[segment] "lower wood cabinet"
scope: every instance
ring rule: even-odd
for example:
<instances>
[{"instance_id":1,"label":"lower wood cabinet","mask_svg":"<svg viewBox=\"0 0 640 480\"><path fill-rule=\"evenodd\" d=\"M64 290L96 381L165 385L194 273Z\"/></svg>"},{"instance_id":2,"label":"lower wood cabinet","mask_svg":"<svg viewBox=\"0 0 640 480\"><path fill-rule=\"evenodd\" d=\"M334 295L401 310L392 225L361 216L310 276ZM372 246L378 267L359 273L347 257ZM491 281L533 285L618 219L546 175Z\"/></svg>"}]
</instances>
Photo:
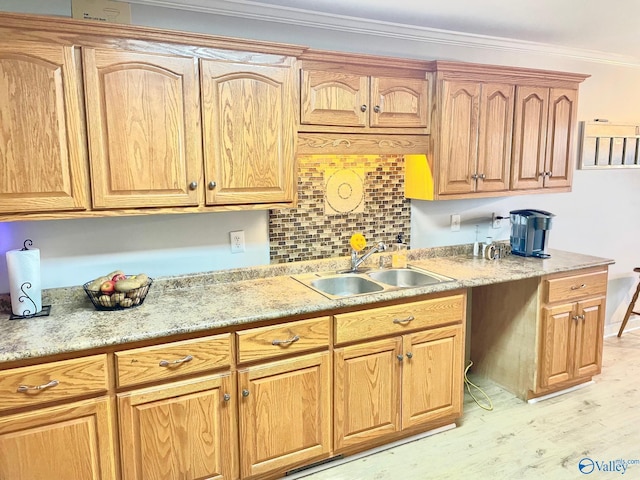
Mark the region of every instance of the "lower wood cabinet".
<instances>
[{"instance_id":1,"label":"lower wood cabinet","mask_svg":"<svg viewBox=\"0 0 640 480\"><path fill-rule=\"evenodd\" d=\"M112 400L103 397L51 407L42 408L0 417L0 479L15 480L115 480L117 471L115 463Z\"/></svg>"},{"instance_id":2,"label":"lower wood cabinet","mask_svg":"<svg viewBox=\"0 0 640 480\"><path fill-rule=\"evenodd\" d=\"M544 307L541 344L539 388L547 388L584 378L588 380L601 371L605 309L605 299L603 295L595 298L577 302Z\"/></svg>"},{"instance_id":3,"label":"lower wood cabinet","mask_svg":"<svg viewBox=\"0 0 640 480\"><path fill-rule=\"evenodd\" d=\"M367 342L335 349L334 356L335 369L334 382L334 449L336 453L366 444L380 443L381 439L399 432L426 425L439 419L458 417L462 411L462 394L463 330L461 325L452 325L380 340Z\"/></svg>"},{"instance_id":4,"label":"lower wood cabinet","mask_svg":"<svg viewBox=\"0 0 640 480\"><path fill-rule=\"evenodd\" d=\"M325 351L249 367L238 371L238 378L241 478L267 475L272 472L274 478L294 467L329 457L331 450L331 384L330 353Z\"/></svg>"},{"instance_id":5,"label":"lower wood cabinet","mask_svg":"<svg viewBox=\"0 0 640 480\"><path fill-rule=\"evenodd\" d=\"M472 306L471 359L474 363L472 371L487 377L523 399L541 396L586 382L601 371L606 295L608 270L606 266L553 275L474 288L472 292Z\"/></svg>"},{"instance_id":6,"label":"lower wood cabinet","mask_svg":"<svg viewBox=\"0 0 640 480\"><path fill-rule=\"evenodd\" d=\"M227 373L140 389L118 395L118 401L123 480L179 479L184 480L210 479L223 480L238 478L237 426L235 390L233 376Z\"/></svg>"}]
</instances>

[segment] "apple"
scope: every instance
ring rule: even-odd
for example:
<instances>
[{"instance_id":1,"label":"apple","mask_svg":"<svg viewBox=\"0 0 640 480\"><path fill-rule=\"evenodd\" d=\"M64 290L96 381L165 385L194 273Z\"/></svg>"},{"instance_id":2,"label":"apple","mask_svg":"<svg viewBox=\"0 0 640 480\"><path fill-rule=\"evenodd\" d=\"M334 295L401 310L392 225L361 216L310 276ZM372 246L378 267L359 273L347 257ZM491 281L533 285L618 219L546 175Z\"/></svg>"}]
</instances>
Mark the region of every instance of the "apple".
<instances>
[{"instance_id":1,"label":"apple","mask_svg":"<svg viewBox=\"0 0 640 480\"><path fill-rule=\"evenodd\" d=\"M115 274L111 279L111 281L116 282L120 281L118 280L123 280L127 278L126 275L119 273L117 274Z\"/></svg>"},{"instance_id":2,"label":"apple","mask_svg":"<svg viewBox=\"0 0 640 480\"><path fill-rule=\"evenodd\" d=\"M111 295L115 290L115 282L111 280L110 280L103 282L100 287L100 291L104 294L107 295Z\"/></svg>"}]
</instances>

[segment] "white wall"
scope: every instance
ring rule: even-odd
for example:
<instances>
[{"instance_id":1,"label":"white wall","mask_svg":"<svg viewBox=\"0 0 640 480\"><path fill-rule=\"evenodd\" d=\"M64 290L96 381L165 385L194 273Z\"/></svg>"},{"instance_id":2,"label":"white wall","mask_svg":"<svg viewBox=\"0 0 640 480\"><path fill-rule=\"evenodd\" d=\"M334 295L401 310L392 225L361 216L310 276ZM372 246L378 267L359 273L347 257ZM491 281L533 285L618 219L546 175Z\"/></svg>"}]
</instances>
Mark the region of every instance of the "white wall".
<instances>
[{"instance_id":1,"label":"white wall","mask_svg":"<svg viewBox=\"0 0 640 480\"><path fill-rule=\"evenodd\" d=\"M148 217L0 224L0 251L19 246L27 232L42 250L43 268L47 268L45 287L81 282L87 278L87 263L111 264L114 231L129 237L116 261L126 262L132 270L153 269L159 275L268 262L268 243L265 212ZM620 319L636 280L631 270L640 264L640 249L636 248L640 237L640 169L611 171L575 171L573 192L568 194L537 195L492 199L427 202L414 201L412 205L412 229L413 247L471 242L474 238L474 226L495 211L504 214L515 208L540 208L557 214L550 236L550 247L614 258L617 264L612 266L608 310L612 322ZM613 121L640 121L639 68L586 60L553 52L527 53L515 48L473 47L452 43L433 43L411 39L326 30L159 8L132 4L133 23L142 25L301 44L319 48L414 58L456 60L578 72L592 75L581 85L578 116L580 121L606 117ZM0 10L70 15L70 0L0 0ZM229 253L227 231L243 227L247 232L247 241L255 245L255 251L241 259ZM452 212L462 214L462 230L456 234L449 231L449 216ZM492 233L495 239L508 238L508 226ZM0 291L7 291L6 279L0 279ZM81 245L74 255L71 245Z\"/></svg>"}]
</instances>

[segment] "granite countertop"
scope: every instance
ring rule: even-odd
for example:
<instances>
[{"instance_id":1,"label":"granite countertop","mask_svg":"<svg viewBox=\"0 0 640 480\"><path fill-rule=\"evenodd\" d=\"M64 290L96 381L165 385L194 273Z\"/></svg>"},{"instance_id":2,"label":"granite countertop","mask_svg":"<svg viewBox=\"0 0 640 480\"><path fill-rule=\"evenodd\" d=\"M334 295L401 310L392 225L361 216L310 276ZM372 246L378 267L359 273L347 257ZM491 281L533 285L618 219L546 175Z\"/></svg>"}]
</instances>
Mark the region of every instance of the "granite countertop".
<instances>
[{"instance_id":1,"label":"granite countertop","mask_svg":"<svg viewBox=\"0 0 640 480\"><path fill-rule=\"evenodd\" d=\"M378 302L520 279L614 263L611 259L553 250L549 259L527 258L513 255L499 260L487 260L471 256L469 245L456 247L412 250L409 254L409 263L417 267L450 277L453 281L422 287L401 289L334 300L314 291L290 276L295 274L346 269L350 260L345 257L333 259L258 267L163 278L156 278L143 305L124 311L96 311L81 287L54 289L43 292L43 304L52 304L50 316L9 321L10 308L4 298L4 311L0 312L0 363L124 344L130 342L157 339L171 335L194 333L225 327L247 325L255 322L299 315L313 315L350 306L366 306Z\"/></svg>"}]
</instances>

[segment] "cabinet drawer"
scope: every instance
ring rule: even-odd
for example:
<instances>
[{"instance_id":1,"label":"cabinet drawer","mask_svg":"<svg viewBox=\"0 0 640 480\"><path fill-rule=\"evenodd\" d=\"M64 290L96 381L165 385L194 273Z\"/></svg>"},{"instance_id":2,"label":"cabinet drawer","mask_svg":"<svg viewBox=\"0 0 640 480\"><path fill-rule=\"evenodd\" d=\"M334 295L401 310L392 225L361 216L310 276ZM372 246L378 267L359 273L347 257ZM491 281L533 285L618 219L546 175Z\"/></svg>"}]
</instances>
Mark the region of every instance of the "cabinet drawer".
<instances>
[{"instance_id":1,"label":"cabinet drawer","mask_svg":"<svg viewBox=\"0 0 640 480\"><path fill-rule=\"evenodd\" d=\"M557 278L549 278L545 280L547 295L547 303L572 300L588 296L597 295L606 293L608 272L605 270Z\"/></svg>"},{"instance_id":2,"label":"cabinet drawer","mask_svg":"<svg viewBox=\"0 0 640 480\"><path fill-rule=\"evenodd\" d=\"M465 298L464 294L460 294L394 306L375 308L356 312L335 315L335 343L343 343L400 333L407 331L463 321L465 306Z\"/></svg>"},{"instance_id":3,"label":"cabinet drawer","mask_svg":"<svg viewBox=\"0 0 640 480\"><path fill-rule=\"evenodd\" d=\"M0 371L0 410L4 410L71 398L108 390L106 354L86 357Z\"/></svg>"},{"instance_id":4,"label":"cabinet drawer","mask_svg":"<svg viewBox=\"0 0 640 480\"><path fill-rule=\"evenodd\" d=\"M185 375L214 369L229 366L231 361L231 351L230 334L223 334L215 336L169 343L159 345L128 350L115 353L118 387L127 386L151 381L167 379Z\"/></svg>"},{"instance_id":5,"label":"cabinet drawer","mask_svg":"<svg viewBox=\"0 0 640 480\"><path fill-rule=\"evenodd\" d=\"M239 363L275 357L291 353L297 353L316 348L325 347L329 345L330 316L319 318L292 322L284 324L257 328L236 332L238 340L238 359Z\"/></svg>"}]
</instances>

